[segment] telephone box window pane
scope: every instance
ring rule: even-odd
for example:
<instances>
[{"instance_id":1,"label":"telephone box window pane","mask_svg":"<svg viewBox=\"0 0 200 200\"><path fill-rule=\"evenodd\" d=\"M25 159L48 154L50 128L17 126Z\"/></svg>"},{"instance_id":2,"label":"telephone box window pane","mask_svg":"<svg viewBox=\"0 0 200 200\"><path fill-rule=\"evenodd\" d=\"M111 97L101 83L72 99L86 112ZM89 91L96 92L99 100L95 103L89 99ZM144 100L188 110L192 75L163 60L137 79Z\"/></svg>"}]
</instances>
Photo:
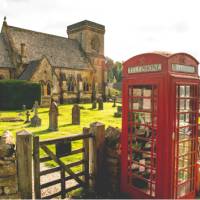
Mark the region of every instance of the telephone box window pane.
<instances>
[{"instance_id":1,"label":"telephone box window pane","mask_svg":"<svg viewBox=\"0 0 200 200\"><path fill-rule=\"evenodd\" d=\"M178 183L179 185L184 182L191 178L191 168L185 168L187 169L179 170L178 175Z\"/></svg>"},{"instance_id":2,"label":"telephone box window pane","mask_svg":"<svg viewBox=\"0 0 200 200\"><path fill-rule=\"evenodd\" d=\"M183 127L185 128L180 128L179 131L179 140L189 139L192 135L192 128L188 127Z\"/></svg>"},{"instance_id":3,"label":"telephone box window pane","mask_svg":"<svg viewBox=\"0 0 200 200\"><path fill-rule=\"evenodd\" d=\"M195 93L196 93L197 86L193 85L177 85L176 89L177 93L176 103L177 117L176 125L177 125L176 134L177 132L176 151L176 157L175 155L176 163L176 178L175 176L177 190L176 191L177 198L181 197L185 195L194 190L193 186L194 176L195 157L195 153L196 145L195 141L196 135L196 119L198 110L196 110L197 100Z\"/></svg>"},{"instance_id":4,"label":"telephone box window pane","mask_svg":"<svg viewBox=\"0 0 200 200\"><path fill-rule=\"evenodd\" d=\"M128 158L131 158L130 163L128 167L130 169L131 166L132 175L130 172L128 179L130 184L135 187L152 196L155 196L155 191L156 169L156 135L157 129L156 131L157 123L157 100L158 94L157 87L150 85L140 85L136 86L133 86L132 89L133 92L131 97L130 94L131 92L129 90L129 104L128 119L130 127L129 129L130 136L128 139L130 140L128 149L129 154ZM152 116L154 120L152 125ZM130 176L132 177L132 181L130 181ZM129 147L131 143L131 148Z\"/></svg>"},{"instance_id":5,"label":"telephone box window pane","mask_svg":"<svg viewBox=\"0 0 200 200\"><path fill-rule=\"evenodd\" d=\"M181 197L189 193L191 191L190 187L191 189L191 182L189 182L191 181L187 182L184 184L178 186L178 190L177 195L179 197Z\"/></svg>"},{"instance_id":6,"label":"telephone box window pane","mask_svg":"<svg viewBox=\"0 0 200 200\"><path fill-rule=\"evenodd\" d=\"M142 99L136 98L132 100L134 101L133 102L132 106L133 110L141 110L142 108Z\"/></svg>"},{"instance_id":7,"label":"telephone box window pane","mask_svg":"<svg viewBox=\"0 0 200 200\"><path fill-rule=\"evenodd\" d=\"M143 96L148 97L150 97L152 93L152 89L144 88L143 92Z\"/></svg>"},{"instance_id":8,"label":"telephone box window pane","mask_svg":"<svg viewBox=\"0 0 200 200\"><path fill-rule=\"evenodd\" d=\"M190 86L185 86L185 95L186 97L190 97Z\"/></svg>"},{"instance_id":9,"label":"telephone box window pane","mask_svg":"<svg viewBox=\"0 0 200 200\"><path fill-rule=\"evenodd\" d=\"M184 155L191 151L192 147L192 140L186 140L186 141L179 143L179 156Z\"/></svg>"},{"instance_id":10,"label":"telephone box window pane","mask_svg":"<svg viewBox=\"0 0 200 200\"><path fill-rule=\"evenodd\" d=\"M182 156L179 158L179 170L184 169L182 168L190 167L191 166L192 156L191 154L186 154L188 155Z\"/></svg>"},{"instance_id":11,"label":"telephone box window pane","mask_svg":"<svg viewBox=\"0 0 200 200\"><path fill-rule=\"evenodd\" d=\"M191 100L190 99L186 99L185 102L185 108L187 111L191 111L192 109L190 107L190 102Z\"/></svg>"},{"instance_id":12,"label":"telephone box window pane","mask_svg":"<svg viewBox=\"0 0 200 200\"><path fill-rule=\"evenodd\" d=\"M185 110L185 99L180 99L180 105L179 109L181 110Z\"/></svg>"},{"instance_id":13,"label":"telephone box window pane","mask_svg":"<svg viewBox=\"0 0 200 200\"><path fill-rule=\"evenodd\" d=\"M135 88L134 86L133 92L133 96L142 96L142 89L140 88Z\"/></svg>"},{"instance_id":14,"label":"telephone box window pane","mask_svg":"<svg viewBox=\"0 0 200 200\"><path fill-rule=\"evenodd\" d=\"M185 97L185 86L179 86L179 96L181 97Z\"/></svg>"},{"instance_id":15,"label":"telephone box window pane","mask_svg":"<svg viewBox=\"0 0 200 200\"><path fill-rule=\"evenodd\" d=\"M133 123L137 123L145 125L151 125L152 120L151 113L139 112L134 112L133 111L132 116Z\"/></svg>"},{"instance_id":16,"label":"telephone box window pane","mask_svg":"<svg viewBox=\"0 0 200 200\"><path fill-rule=\"evenodd\" d=\"M138 97L136 96L151 97L152 91L152 87L150 86L134 86L133 89L133 96Z\"/></svg>"},{"instance_id":17,"label":"telephone box window pane","mask_svg":"<svg viewBox=\"0 0 200 200\"><path fill-rule=\"evenodd\" d=\"M191 125L195 125L196 121L196 114L194 113L186 113L182 114L183 113L179 114L179 127L181 127Z\"/></svg>"},{"instance_id":18,"label":"telephone box window pane","mask_svg":"<svg viewBox=\"0 0 200 200\"><path fill-rule=\"evenodd\" d=\"M151 99L143 99L143 109L146 110L150 110L151 108Z\"/></svg>"}]
</instances>

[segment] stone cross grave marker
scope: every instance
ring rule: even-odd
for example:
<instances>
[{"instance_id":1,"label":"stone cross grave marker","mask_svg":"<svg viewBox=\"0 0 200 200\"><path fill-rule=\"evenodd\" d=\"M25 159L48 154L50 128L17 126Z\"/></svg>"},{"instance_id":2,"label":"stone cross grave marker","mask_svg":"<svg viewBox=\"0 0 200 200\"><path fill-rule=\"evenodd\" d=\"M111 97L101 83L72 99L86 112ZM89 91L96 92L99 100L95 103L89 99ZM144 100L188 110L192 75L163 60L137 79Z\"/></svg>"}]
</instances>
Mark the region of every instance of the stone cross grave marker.
<instances>
[{"instance_id":1,"label":"stone cross grave marker","mask_svg":"<svg viewBox=\"0 0 200 200\"><path fill-rule=\"evenodd\" d=\"M80 108L78 104L75 104L72 109L72 124L75 125L79 125L80 123Z\"/></svg>"},{"instance_id":2,"label":"stone cross grave marker","mask_svg":"<svg viewBox=\"0 0 200 200\"><path fill-rule=\"evenodd\" d=\"M30 121L30 113L28 109L26 112L26 119L25 123L29 123Z\"/></svg>"},{"instance_id":3,"label":"stone cross grave marker","mask_svg":"<svg viewBox=\"0 0 200 200\"><path fill-rule=\"evenodd\" d=\"M49 130L54 131L58 130L58 113L59 115L58 108L57 104L52 98L49 111Z\"/></svg>"}]
</instances>

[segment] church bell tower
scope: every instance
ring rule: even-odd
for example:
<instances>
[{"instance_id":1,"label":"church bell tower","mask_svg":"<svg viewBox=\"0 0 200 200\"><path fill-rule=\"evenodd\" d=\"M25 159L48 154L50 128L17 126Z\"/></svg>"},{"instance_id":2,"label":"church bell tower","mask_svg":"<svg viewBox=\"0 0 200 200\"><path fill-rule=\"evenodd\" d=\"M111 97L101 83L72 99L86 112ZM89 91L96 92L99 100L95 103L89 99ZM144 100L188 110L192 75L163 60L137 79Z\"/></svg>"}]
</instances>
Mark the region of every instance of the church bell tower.
<instances>
[{"instance_id":1,"label":"church bell tower","mask_svg":"<svg viewBox=\"0 0 200 200\"><path fill-rule=\"evenodd\" d=\"M85 20L71 25L67 27L67 31L69 39L75 39L80 43L81 47L89 58L90 58L92 64L95 69L95 81L97 84L99 93L104 94L105 79L104 76L105 59L104 54L104 42L105 26L102 25L91 21Z\"/></svg>"}]
</instances>

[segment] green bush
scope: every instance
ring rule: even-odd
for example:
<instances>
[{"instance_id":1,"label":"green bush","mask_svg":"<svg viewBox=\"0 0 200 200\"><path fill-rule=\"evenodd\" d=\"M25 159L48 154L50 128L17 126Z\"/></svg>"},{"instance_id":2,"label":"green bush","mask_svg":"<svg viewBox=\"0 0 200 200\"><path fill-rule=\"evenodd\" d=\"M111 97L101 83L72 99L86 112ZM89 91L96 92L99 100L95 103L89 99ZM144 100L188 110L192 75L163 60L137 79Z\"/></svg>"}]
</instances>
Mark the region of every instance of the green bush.
<instances>
[{"instance_id":1,"label":"green bush","mask_svg":"<svg viewBox=\"0 0 200 200\"><path fill-rule=\"evenodd\" d=\"M22 109L22 105L26 105L27 108L32 108L33 104L36 99L39 103L41 99L41 91L40 84L38 83L33 83L25 81L19 80L0 80L0 109L2 110L21 109Z\"/></svg>"}]
</instances>

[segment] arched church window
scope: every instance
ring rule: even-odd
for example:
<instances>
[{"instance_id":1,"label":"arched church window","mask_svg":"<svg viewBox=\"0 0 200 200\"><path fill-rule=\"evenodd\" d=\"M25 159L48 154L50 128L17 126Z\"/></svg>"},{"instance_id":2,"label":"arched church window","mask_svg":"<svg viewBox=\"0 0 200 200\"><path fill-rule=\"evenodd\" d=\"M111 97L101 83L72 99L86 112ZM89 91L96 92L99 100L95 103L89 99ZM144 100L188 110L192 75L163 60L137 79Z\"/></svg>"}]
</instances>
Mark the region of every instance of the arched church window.
<instances>
[{"instance_id":1,"label":"arched church window","mask_svg":"<svg viewBox=\"0 0 200 200\"><path fill-rule=\"evenodd\" d=\"M84 79L83 88L84 91L89 91L89 84L87 79Z\"/></svg>"},{"instance_id":2,"label":"arched church window","mask_svg":"<svg viewBox=\"0 0 200 200\"><path fill-rule=\"evenodd\" d=\"M73 92L75 89L76 82L74 77L72 75L68 77L67 82L67 91Z\"/></svg>"},{"instance_id":3,"label":"arched church window","mask_svg":"<svg viewBox=\"0 0 200 200\"><path fill-rule=\"evenodd\" d=\"M44 81L40 81L41 89L41 95L44 96L45 94L45 86L44 88L45 84Z\"/></svg>"},{"instance_id":4,"label":"arched church window","mask_svg":"<svg viewBox=\"0 0 200 200\"><path fill-rule=\"evenodd\" d=\"M1 80L5 79L4 75L0 74L0 80Z\"/></svg>"},{"instance_id":5,"label":"arched church window","mask_svg":"<svg viewBox=\"0 0 200 200\"><path fill-rule=\"evenodd\" d=\"M47 86L47 95L51 95L51 85L48 81Z\"/></svg>"}]
</instances>

